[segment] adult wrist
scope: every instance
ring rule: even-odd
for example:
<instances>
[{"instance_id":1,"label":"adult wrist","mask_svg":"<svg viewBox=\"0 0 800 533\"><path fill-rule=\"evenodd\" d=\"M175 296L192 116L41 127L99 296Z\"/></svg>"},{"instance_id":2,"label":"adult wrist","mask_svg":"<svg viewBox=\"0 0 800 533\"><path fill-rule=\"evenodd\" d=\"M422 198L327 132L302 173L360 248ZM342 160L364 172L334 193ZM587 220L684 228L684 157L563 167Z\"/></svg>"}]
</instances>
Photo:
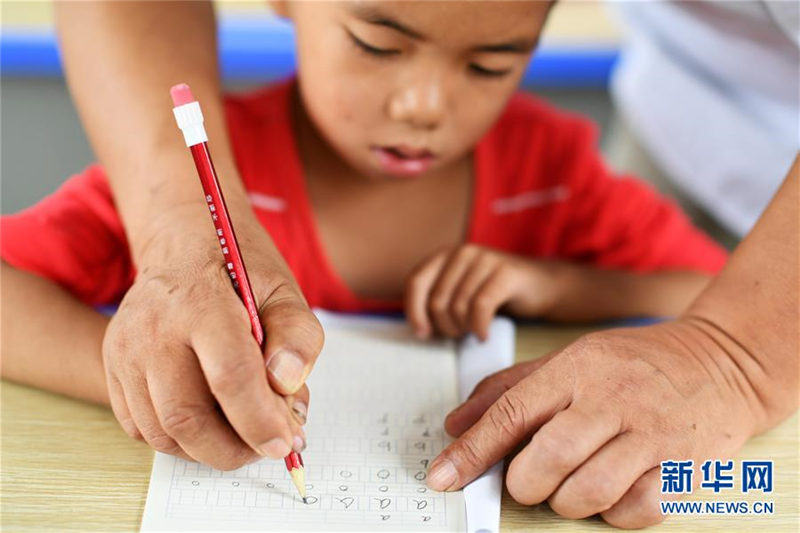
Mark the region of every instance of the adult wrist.
<instances>
[{"instance_id":1,"label":"adult wrist","mask_svg":"<svg viewBox=\"0 0 800 533\"><path fill-rule=\"evenodd\" d=\"M137 200L141 204L128 206L126 224L132 256L137 265L155 254L159 259L175 250L183 251L190 242L195 246L218 246L201 186L189 154L185 153L164 155L155 164L160 170L161 179L155 186L152 179L136 179L132 176L130 181L149 185L148 194ZM253 227L264 233L250 206L240 179L234 165L223 158L222 164L216 166L227 206L238 233L245 235L252 232Z\"/></svg>"},{"instance_id":2,"label":"adult wrist","mask_svg":"<svg viewBox=\"0 0 800 533\"><path fill-rule=\"evenodd\" d=\"M159 269L179 264L181 268L215 268L222 265L222 256L218 239L213 227L206 203L202 202L178 206L154 219L148 227L142 230L139 249L133 259L140 272L151 265ZM266 231L260 224L250 209L235 213L231 210L238 242L252 273L259 271L270 272L279 276L275 279L292 280L292 275L281 255Z\"/></svg>"},{"instance_id":3,"label":"adult wrist","mask_svg":"<svg viewBox=\"0 0 800 533\"><path fill-rule=\"evenodd\" d=\"M137 235L131 244L131 251L134 261L138 268L148 264L162 264L172 261L174 257L179 256L186 260L187 255L196 255L219 246L205 204L199 200L174 206L168 210L148 216L147 223L139 226Z\"/></svg>"},{"instance_id":4,"label":"adult wrist","mask_svg":"<svg viewBox=\"0 0 800 533\"><path fill-rule=\"evenodd\" d=\"M744 407L731 414L741 421L748 430L747 439L773 426L779 418L772 402L764 400L778 391L771 390L765 396L763 385L763 376L759 376L760 368L748 348L711 318L700 314L688 312L673 322L682 330L676 332L682 344L689 352L688 356L701 364L719 379L712 386L726 386L741 398Z\"/></svg>"}]
</instances>

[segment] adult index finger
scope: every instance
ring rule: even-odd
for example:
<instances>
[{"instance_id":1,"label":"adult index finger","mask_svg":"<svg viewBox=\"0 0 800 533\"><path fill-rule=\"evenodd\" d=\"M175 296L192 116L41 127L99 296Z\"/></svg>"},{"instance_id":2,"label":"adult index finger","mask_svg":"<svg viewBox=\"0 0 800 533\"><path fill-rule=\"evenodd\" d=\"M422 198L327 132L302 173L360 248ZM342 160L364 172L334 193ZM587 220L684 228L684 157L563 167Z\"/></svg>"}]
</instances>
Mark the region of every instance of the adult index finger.
<instances>
[{"instance_id":1,"label":"adult index finger","mask_svg":"<svg viewBox=\"0 0 800 533\"><path fill-rule=\"evenodd\" d=\"M284 400L270 388L261 350L251 333L245 310L234 296L220 305L204 312L199 309L192 324L190 340L210 389L220 405L228 420L241 438L258 453L275 459L285 457L290 452L293 439L288 410Z\"/></svg>"},{"instance_id":2,"label":"adult index finger","mask_svg":"<svg viewBox=\"0 0 800 533\"><path fill-rule=\"evenodd\" d=\"M209 389L202 371L194 354L187 346L180 350L173 350L162 357L159 367L151 370L147 377L147 385L155 413L164 431L172 438L195 460L221 470L236 469L257 457L253 449L240 438L216 406L216 401Z\"/></svg>"},{"instance_id":3,"label":"adult index finger","mask_svg":"<svg viewBox=\"0 0 800 533\"><path fill-rule=\"evenodd\" d=\"M436 490L457 490L474 479L510 452L523 439L529 436L554 415L570 404L572 395L571 371L569 367L550 361L499 397L475 424L440 454L431 465L427 478L428 486Z\"/></svg>"},{"instance_id":4,"label":"adult index finger","mask_svg":"<svg viewBox=\"0 0 800 533\"><path fill-rule=\"evenodd\" d=\"M477 384L467 400L450 412L445 419L445 429L450 436L458 437L475 424L491 405L495 402L507 391L538 368L547 363L554 353L550 353L535 360L518 363L508 368L502 370L485 378Z\"/></svg>"}]
</instances>

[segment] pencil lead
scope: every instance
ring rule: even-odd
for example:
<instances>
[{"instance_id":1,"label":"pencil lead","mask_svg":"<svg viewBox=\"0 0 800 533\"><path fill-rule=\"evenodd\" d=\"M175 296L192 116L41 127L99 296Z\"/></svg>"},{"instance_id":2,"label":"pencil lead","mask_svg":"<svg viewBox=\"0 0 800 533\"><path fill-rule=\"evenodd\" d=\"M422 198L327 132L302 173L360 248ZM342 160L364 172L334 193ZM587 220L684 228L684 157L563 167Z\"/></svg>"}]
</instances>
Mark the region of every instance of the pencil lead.
<instances>
[{"instance_id":1,"label":"pencil lead","mask_svg":"<svg viewBox=\"0 0 800 533\"><path fill-rule=\"evenodd\" d=\"M308 504L307 498L305 497L301 498L303 499L303 503L306 504Z\"/></svg>"}]
</instances>

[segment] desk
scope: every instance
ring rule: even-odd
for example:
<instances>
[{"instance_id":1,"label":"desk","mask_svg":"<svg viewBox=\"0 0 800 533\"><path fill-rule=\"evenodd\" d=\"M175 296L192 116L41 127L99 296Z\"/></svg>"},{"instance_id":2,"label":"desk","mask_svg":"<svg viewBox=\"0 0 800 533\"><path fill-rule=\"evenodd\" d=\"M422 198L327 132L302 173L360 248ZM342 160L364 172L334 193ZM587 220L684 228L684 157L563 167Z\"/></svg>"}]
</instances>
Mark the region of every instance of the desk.
<instances>
[{"instance_id":1,"label":"desk","mask_svg":"<svg viewBox=\"0 0 800 533\"><path fill-rule=\"evenodd\" d=\"M153 454L147 446L127 437L117 424L110 410L3 381L0 397L2 404L2 531L40 530L73 531L133 531L138 529L145 502ZM654 530L711 531L750 530L761 528L765 531L798 531L798 419L796 415L779 427L751 441L737 459L774 459L775 489L768 499L775 501L776 515L769 517L673 517ZM501 527L502 531L545 530L583 531L610 528L598 519L570 521L559 518L545 504L529 508L519 505L504 493ZM516 357L518 361L532 359L564 345L588 330L571 327L524 326L518 330ZM720 498L725 500L756 499L737 495ZM699 491L691 499L701 499L705 491Z\"/></svg>"}]
</instances>

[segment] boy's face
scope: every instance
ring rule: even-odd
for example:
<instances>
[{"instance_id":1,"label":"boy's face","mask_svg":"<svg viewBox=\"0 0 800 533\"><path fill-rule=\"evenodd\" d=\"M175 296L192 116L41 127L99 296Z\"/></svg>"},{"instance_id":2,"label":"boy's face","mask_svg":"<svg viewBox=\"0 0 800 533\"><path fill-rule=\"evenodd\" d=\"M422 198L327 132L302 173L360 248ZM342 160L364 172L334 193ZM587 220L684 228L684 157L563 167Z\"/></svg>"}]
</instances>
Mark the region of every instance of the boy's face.
<instances>
[{"instance_id":1,"label":"boy's face","mask_svg":"<svg viewBox=\"0 0 800 533\"><path fill-rule=\"evenodd\" d=\"M462 160L497 118L522 76L549 10L550 1L404 1L294 2L276 5L277 10L291 17L296 27L300 89L305 109L319 132L346 162L365 175L375 179L416 177Z\"/></svg>"}]
</instances>

